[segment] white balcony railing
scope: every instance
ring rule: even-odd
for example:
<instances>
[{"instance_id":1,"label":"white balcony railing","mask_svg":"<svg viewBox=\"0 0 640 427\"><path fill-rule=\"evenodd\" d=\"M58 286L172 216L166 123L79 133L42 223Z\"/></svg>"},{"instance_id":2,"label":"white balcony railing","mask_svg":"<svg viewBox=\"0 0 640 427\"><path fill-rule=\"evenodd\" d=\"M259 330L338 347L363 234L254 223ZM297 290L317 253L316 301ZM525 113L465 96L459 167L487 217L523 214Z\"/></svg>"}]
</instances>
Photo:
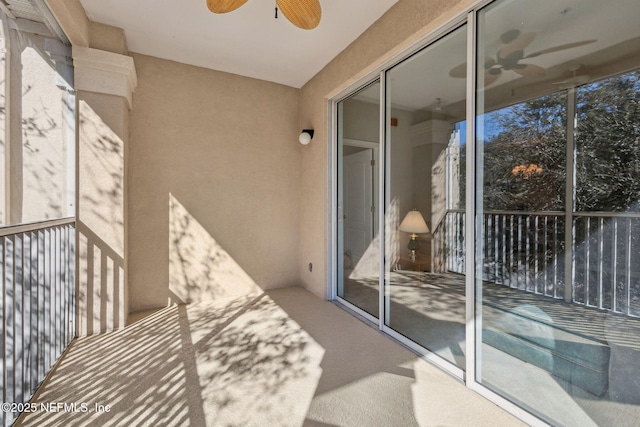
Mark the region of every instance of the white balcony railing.
<instances>
[{"instance_id":1,"label":"white balcony railing","mask_svg":"<svg viewBox=\"0 0 640 427\"><path fill-rule=\"evenodd\" d=\"M596 213L574 212L568 238L564 212L527 212L485 211L482 217L482 244L481 248L482 280L511 288L559 299L564 299L573 303L640 318L640 264L635 254L640 253L640 213ZM449 210L435 229L433 239L434 271L464 273L465 253L464 210ZM565 270L568 258L570 271Z\"/></svg>"},{"instance_id":2,"label":"white balcony railing","mask_svg":"<svg viewBox=\"0 0 640 427\"><path fill-rule=\"evenodd\" d=\"M5 404L1 416L3 426L11 425L19 415L23 405L28 401L75 335L75 219L63 219L37 223L0 228L0 273L2 277L1 304L0 341L1 353L0 381L2 388L2 400Z\"/></svg>"}]
</instances>

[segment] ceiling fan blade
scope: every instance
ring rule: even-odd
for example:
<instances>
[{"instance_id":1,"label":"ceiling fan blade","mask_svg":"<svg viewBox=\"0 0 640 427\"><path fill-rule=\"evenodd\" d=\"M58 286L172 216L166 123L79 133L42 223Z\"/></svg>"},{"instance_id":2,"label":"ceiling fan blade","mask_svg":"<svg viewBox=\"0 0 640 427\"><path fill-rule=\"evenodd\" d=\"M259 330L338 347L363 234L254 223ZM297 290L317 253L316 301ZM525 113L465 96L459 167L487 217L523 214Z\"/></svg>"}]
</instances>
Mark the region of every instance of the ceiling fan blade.
<instances>
[{"instance_id":1,"label":"ceiling fan blade","mask_svg":"<svg viewBox=\"0 0 640 427\"><path fill-rule=\"evenodd\" d=\"M309 30L317 27L321 19L322 12L319 0L277 0L277 5L278 7L289 21L299 28Z\"/></svg>"},{"instance_id":2,"label":"ceiling fan blade","mask_svg":"<svg viewBox=\"0 0 640 427\"><path fill-rule=\"evenodd\" d=\"M231 12L231 11L235 10L245 4L248 0L207 0L207 6L211 12L220 14L225 13Z\"/></svg>"},{"instance_id":3,"label":"ceiling fan blade","mask_svg":"<svg viewBox=\"0 0 640 427\"><path fill-rule=\"evenodd\" d=\"M515 68L512 70L523 76L533 78L542 77L546 76L547 73L545 69L539 66L531 64L521 64L525 66L521 68Z\"/></svg>"},{"instance_id":4,"label":"ceiling fan blade","mask_svg":"<svg viewBox=\"0 0 640 427\"><path fill-rule=\"evenodd\" d=\"M449 76L456 78L466 78L467 74L466 75L467 67L467 63L465 62L455 67L449 71ZM489 69L491 66L495 65L496 61L490 57L484 57L484 65L485 69Z\"/></svg>"},{"instance_id":5,"label":"ceiling fan blade","mask_svg":"<svg viewBox=\"0 0 640 427\"><path fill-rule=\"evenodd\" d=\"M457 78L465 78L467 73L466 74L467 68L467 63L465 62L455 67L449 71L449 75L452 77Z\"/></svg>"},{"instance_id":6,"label":"ceiling fan blade","mask_svg":"<svg viewBox=\"0 0 640 427\"><path fill-rule=\"evenodd\" d=\"M519 36L501 49L497 53L499 59L503 59L514 52L523 50L532 42L536 35L535 33L527 33Z\"/></svg>"},{"instance_id":7,"label":"ceiling fan blade","mask_svg":"<svg viewBox=\"0 0 640 427\"><path fill-rule=\"evenodd\" d=\"M486 87L490 85L494 82L500 77L501 73L502 72L499 72L495 73L485 73L484 78L484 87Z\"/></svg>"},{"instance_id":8,"label":"ceiling fan blade","mask_svg":"<svg viewBox=\"0 0 640 427\"><path fill-rule=\"evenodd\" d=\"M592 40L588 40L577 42L561 45L546 49L541 50L530 54L525 56L524 59L538 56L544 54L572 48L592 43L598 41L594 39Z\"/></svg>"}]
</instances>

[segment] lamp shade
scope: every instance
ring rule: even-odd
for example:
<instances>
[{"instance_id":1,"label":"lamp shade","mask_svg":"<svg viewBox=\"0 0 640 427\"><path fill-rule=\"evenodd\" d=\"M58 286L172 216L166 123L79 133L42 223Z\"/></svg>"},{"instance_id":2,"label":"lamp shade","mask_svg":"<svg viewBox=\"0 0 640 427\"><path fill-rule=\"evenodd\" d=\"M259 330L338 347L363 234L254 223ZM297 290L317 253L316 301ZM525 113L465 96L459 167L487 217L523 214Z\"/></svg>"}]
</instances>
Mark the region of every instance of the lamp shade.
<instances>
[{"instance_id":1,"label":"lamp shade","mask_svg":"<svg viewBox=\"0 0 640 427\"><path fill-rule=\"evenodd\" d=\"M423 217L420 212L416 210L411 210L413 211L408 212L399 227L400 231L417 234L420 233L428 233L429 229Z\"/></svg>"}]
</instances>

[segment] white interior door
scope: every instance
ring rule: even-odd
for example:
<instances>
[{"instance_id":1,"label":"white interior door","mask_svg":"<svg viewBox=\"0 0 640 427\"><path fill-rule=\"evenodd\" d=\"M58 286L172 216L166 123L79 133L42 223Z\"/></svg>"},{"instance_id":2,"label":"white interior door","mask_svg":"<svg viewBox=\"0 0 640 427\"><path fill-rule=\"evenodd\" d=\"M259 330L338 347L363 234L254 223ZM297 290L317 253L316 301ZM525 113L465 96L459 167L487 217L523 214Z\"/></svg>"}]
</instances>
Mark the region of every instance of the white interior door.
<instances>
[{"instance_id":1,"label":"white interior door","mask_svg":"<svg viewBox=\"0 0 640 427\"><path fill-rule=\"evenodd\" d=\"M344 248L346 256L351 258L353 267L356 266L372 243L374 236L374 217L375 213L374 200L374 150L369 148L362 148L361 151L344 156Z\"/></svg>"}]
</instances>

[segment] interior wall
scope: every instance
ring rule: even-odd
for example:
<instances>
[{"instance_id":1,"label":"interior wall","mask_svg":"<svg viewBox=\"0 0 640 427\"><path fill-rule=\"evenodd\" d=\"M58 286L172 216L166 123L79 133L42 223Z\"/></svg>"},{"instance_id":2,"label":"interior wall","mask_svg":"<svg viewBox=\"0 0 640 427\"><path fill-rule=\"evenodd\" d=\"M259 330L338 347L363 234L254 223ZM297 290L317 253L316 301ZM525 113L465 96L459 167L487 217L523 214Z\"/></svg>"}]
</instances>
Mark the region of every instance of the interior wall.
<instances>
[{"instance_id":1,"label":"interior wall","mask_svg":"<svg viewBox=\"0 0 640 427\"><path fill-rule=\"evenodd\" d=\"M390 158L387 159L389 167L389 189L390 205L387 209L388 214L386 220L387 239L391 243L386 246L390 252L389 257L395 263L399 257L408 256L409 252L407 245L411 234L399 230L400 224L408 212L419 207L415 202L416 183L414 181L414 161L416 153L414 152L410 136L412 112L393 108L390 115L397 120L397 126L390 127Z\"/></svg>"},{"instance_id":2,"label":"interior wall","mask_svg":"<svg viewBox=\"0 0 640 427\"><path fill-rule=\"evenodd\" d=\"M305 191L300 193L300 217L299 238L300 246L298 266L302 285L319 296L328 297L330 283L327 258L330 232L330 195L331 190L328 155L331 137L327 132L329 128L329 115L328 100L377 69L383 64L470 7L475 2L471 0L401 0L333 60L301 89L300 127L314 127L316 131L314 139L302 153L301 164L302 168L301 187ZM310 262L314 264L313 272L306 268Z\"/></svg>"},{"instance_id":3,"label":"interior wall","mask_svg":"<svg viewBox=\"0 0 640 427\"><path fill-rule=\"evenodd\" d=\"M356 99L349 99L344 102L342 127L343 125L343 137L346 139L351 139L378 143L380 138L380 129L379 125L380 119L380 107L378 103L361 101Z\"/></svg>"},{"instance_id":4,"label":"interior wall","mask_svg":"<svg viewBox=\"0 0 640 427\"><path fill-rule=\"evenodd\" d=\"M131 137L128 190L130 304L131 312L165 305L169 302L182 302L231 297L259 290L298 284L297 264L299 219L298 195L307 191L300 183L302 146L297 142L299 89L137 54L133 54L138 77L131 117Z\"/></svg>"}]
</instances>

